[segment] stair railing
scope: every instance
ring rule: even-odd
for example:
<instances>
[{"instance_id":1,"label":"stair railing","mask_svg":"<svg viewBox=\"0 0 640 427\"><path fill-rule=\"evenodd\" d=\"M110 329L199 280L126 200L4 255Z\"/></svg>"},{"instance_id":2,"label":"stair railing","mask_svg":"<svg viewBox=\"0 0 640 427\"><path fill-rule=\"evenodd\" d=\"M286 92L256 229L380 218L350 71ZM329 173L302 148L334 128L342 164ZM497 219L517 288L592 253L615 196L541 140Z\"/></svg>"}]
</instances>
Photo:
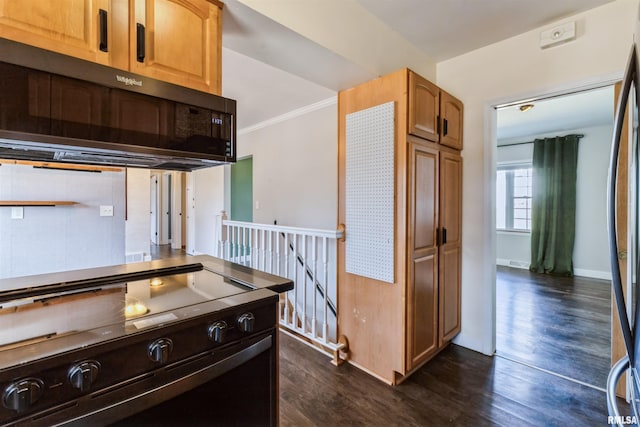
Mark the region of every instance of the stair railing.
<instances>
[{"instance_id":1,"label":"stair railing","mask_svg":"<svg viewBox=\"0 0 640 427\"><path fill-rule=\"evenodd\" d=\"M289 332L325 350L333 353L335 364L340 363L339 353L346 350L346 342L337 337L337 318L336 251L337 241L343 237L343 232L339 230L323 230L254 223L228 220L224 211L217 219L219 240L217 247L217 256L226 260L294 280L294 289L281 296L279 314L280 326Z\"/></svg>"}]
</instances>

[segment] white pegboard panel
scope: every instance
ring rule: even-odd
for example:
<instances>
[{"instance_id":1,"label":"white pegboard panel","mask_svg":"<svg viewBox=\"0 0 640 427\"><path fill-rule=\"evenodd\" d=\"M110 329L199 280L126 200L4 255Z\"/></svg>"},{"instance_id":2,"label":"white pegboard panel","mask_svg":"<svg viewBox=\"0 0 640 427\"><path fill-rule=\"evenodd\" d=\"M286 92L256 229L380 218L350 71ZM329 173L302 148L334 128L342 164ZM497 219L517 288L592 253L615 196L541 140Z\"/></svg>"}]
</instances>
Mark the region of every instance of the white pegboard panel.
<instances>
[{"instance_id":1,"label":"white pegboard panel","mask_svg":"<svg viewBox=\"0 0 640 427\"><path fill-rule=\"evenodd\" d=\"M395 244L394 240L395 218L394 188L395 184L394 161L395 130L394 109L394 102L390 102L346 115L346 182L345 201L346 241L345 256L346 272L390 283L395 282Z\"/></svg>"}]
</instances>

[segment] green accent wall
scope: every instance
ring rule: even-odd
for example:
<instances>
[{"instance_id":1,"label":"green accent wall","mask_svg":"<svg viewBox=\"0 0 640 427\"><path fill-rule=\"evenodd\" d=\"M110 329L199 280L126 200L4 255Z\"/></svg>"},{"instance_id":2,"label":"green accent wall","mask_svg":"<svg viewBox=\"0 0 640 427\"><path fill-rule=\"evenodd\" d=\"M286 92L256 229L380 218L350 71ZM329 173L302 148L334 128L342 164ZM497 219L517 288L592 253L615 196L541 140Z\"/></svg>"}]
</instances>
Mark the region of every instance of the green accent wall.
<instances>
[{"instance_id":1,"label":"green accent wall","mask_svg":"<svg viewBox=\"0 0 640 427\"><path fill-rule=\"evenodd\" d=\"M231 165L231 179L230 220L252 222L253 218L253 202L252 179L253 159L250 157L238 161Z\"/></svg>"}]
</instances>

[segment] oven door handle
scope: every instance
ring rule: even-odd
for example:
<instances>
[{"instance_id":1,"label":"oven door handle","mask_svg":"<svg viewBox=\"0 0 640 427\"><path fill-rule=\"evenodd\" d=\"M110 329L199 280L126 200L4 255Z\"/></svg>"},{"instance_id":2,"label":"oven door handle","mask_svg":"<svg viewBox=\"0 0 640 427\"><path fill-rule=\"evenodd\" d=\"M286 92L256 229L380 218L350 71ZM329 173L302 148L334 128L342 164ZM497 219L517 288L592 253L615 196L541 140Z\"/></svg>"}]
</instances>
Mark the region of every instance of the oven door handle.
<instances>
[{"instance_id":1,"label":"oven door handle","mask_svg":"<svg viewBox=\"0 0 640 427\"><path fill-rule=\"evenodd\" d=\"M112 423L132 415L170 399L190 390L228 372L258 356L272 347L273 336L269 335L257 342L211 365L207 366L175 380L128 398L64 422L64 425L81 425L86 426L88 421L96 421L101 425Z\"/></svg>"}]
</instances>

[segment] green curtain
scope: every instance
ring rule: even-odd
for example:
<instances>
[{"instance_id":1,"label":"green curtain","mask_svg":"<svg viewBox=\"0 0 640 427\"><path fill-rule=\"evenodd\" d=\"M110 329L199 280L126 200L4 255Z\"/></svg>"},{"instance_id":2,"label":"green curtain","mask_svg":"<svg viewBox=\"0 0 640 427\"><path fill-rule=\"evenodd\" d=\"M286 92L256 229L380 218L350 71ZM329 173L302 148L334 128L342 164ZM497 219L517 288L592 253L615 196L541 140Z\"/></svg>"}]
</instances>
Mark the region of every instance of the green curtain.
<instances>
[{"instance_id":1,"label":"green curtain","mask_svg":"<svg viewBox=\"0 0 640 427\"><path fill-rule=\"evenodd\" d=\"M576 174L579 136L575 135L561 137L538 139L534 140L532 198L531 256L530 271L565 276L573 276L573 266L572 257L574 245L576 200Z\"/></svg>"}]
</instances>

